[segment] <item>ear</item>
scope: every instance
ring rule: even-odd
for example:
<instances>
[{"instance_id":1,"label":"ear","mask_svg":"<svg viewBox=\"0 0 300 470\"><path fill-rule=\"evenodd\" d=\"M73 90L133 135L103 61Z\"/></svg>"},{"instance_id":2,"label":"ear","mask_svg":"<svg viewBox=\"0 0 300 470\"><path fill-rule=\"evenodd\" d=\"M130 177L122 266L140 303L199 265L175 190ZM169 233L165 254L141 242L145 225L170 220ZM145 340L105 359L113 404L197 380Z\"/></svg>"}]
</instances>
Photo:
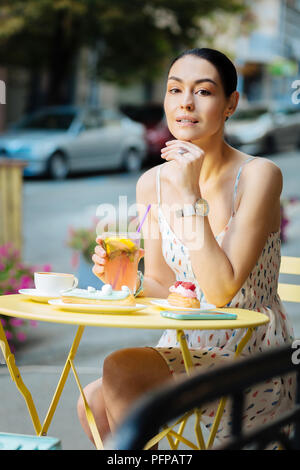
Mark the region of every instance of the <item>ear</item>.
<instances>
[{"instance_id":1,"label":"ear","mask_svg":"<svg viewBox=\"0 0 300 470\"><path fill-rule=\"evenodd\" d=\"M240 96L238 91L234 91L230 96L228 100L228 103L225 110L225 117L230 117L235 111L237 107L239 100L239 98Z\"/></svg>"}]
</instances>

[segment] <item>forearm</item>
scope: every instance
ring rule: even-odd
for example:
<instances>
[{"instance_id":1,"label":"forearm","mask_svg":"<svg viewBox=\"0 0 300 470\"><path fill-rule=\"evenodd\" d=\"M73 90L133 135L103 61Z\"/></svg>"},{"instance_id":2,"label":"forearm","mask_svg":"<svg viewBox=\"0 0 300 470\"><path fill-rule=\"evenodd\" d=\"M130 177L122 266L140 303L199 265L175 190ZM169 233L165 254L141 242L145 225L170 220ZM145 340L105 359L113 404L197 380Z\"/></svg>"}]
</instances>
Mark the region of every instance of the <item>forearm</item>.
<instances>
[{"instance_id":1,"label":"forearm","mask_svg":"<svg viewBox=\"0 0 300 470\"><path fill-rule=\"evenodd\" d=\"M195 216L183 217L183 225L182 234L189 234L189 237L182 236L182 240L189 251L192 267L196 278L208 302L216 305L220 307L227 304L231 300L235 293L236 289L236 285L233 268L228 258L216 240L212 231L207 217Z\"/></svg>"},{"instance_id":2,"label":"forearm","mask_svg":"<svg viewBox=\"0 0 300 470\"><path fill-rule=\"evenodd\" d=\"M169 292L168 287L165 286L156 280L150 277L145 276L144 278L143 285L143 293L145 297L149 297L166 298L169 294Z\"/></svg>"}]
</instances>

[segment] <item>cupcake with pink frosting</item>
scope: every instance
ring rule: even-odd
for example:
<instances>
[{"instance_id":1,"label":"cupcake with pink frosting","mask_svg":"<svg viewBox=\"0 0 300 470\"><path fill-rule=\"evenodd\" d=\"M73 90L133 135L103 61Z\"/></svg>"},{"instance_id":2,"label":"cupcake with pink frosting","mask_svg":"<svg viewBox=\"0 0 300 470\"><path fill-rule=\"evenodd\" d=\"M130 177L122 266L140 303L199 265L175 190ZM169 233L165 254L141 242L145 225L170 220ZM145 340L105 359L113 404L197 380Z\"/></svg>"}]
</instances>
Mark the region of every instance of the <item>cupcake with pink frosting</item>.
<instances>
[{"instance_id":1,"label":"cupcake with pink frosting","mask_svg":"<svg viewBox=\"0 0 300 470\"><path fill-rule=\"evenodd\" d=\"M200 302L197 297L196 292L196 286L193 282L177 281L169 289L170 293L167 299L170 305L182 307L187 308L200 308Z\"/></svg>"}]
</instances>

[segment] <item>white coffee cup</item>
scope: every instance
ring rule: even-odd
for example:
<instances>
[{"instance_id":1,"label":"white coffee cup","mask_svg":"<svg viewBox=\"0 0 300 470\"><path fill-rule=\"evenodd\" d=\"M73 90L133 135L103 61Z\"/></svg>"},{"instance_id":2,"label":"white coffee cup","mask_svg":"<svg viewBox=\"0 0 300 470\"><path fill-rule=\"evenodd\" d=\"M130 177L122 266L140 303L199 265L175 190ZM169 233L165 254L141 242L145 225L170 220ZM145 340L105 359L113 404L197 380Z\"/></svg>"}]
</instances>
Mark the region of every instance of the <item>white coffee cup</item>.
<instances>
[{"instance_id":1,"label":"white coffee cup","mask_svg":"<svg viewBox=\"0 0 300 470\"><path fill-rule=\"evenodd\" d=\"M78 284L78 279L72 274L63 273L45 272L34 272L34 281L36 289L39 293L51 296L60 296L61 291L68 289L75 288Z\"/></svg>"}]
</instances>

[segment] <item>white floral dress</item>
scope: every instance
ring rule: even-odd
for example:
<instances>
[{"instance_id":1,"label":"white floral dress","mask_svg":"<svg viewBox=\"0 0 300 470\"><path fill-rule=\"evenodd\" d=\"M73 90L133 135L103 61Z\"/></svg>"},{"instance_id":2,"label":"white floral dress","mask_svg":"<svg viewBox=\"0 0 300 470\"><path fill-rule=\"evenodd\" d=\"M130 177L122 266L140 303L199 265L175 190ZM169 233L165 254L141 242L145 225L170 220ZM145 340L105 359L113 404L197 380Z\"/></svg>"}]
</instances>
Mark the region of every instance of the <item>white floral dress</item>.
<instances>
[{"instance_id":1,"label":"white floral dress","mask_svg":"<svg viewBox=\"0 0 300 470\"><path fill-rule=\"evenodd\" d=\"M292 342L293 338L293 330L277 292L277 287L280 263L280 231L270 234L259 258L244 284L227 306L254 310L266 314L270 320L268 324L255 329L241 356L245 357L251 354L262 352L280 345ZM273 379L260 385L254 389L247 389L245 412L243 417L245 429L268 422L280 413L290 408L293 403L294 389L294 378L290 376ZM195 368L205 370L233 359L237 346L246 332L245 328L235 330L216 330L212 331L192 330L186 330L185 334ZM162 253L167 263L176 274L176 279L195 282L197 295L202 303L206 303L205 297L194 275L188 250L176 236L170 227L161 208L160 191L160 167L158 167L157 176L158 222L162 238ZM171 372L175 377L185 372L183 360L177 339L175 330L165 330L155 349L166 361ZM229 221L225 228L216 238L221 247L224 236L235 214L234 210L238 184L244 164L256 157L251 157L243 163L238 172L235 182L232 205L232 213ZM230 406L228 405L225 409L217 434L218 439L224 440L230 433ZM217 407L215 402L203 410L203 420L207 428L211 427Z\"/></svg>"}]
</instances>

